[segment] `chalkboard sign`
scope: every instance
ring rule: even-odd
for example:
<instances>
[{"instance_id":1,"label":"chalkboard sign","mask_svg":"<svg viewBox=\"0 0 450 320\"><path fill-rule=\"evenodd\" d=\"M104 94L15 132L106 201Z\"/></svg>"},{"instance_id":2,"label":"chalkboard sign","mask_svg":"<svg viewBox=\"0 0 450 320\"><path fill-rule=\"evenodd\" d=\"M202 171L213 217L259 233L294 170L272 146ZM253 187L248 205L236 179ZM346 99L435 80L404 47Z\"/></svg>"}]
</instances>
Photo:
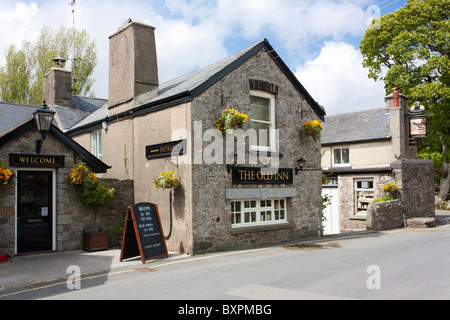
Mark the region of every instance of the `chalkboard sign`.
<instances>
[{"instance_id":1,"label":"chalkboard sign","mask_svg":"<svg viewBox=\"0 0 450 320\"><path fill-rule=\"evenodd\" d=\"M143 263L149 260L165 257L169 257L162 228L157 205L149 203L141 203L128 207L125 224L121 252L120 261L138 256L140 256Z\"/></svg>"}]
</instances>

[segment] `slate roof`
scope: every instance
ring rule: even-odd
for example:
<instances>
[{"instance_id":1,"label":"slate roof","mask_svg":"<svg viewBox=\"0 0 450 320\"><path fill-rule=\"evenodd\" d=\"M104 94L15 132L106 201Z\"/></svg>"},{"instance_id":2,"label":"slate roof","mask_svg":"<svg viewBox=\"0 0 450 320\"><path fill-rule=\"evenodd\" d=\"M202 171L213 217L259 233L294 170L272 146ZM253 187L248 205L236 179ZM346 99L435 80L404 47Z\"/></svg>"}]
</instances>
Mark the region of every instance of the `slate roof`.
<instances>
[{"instance_id":1,"label":"slate roof","mask_svg":"<svg viewBox=\"0 0 450 320\"><path fill-rule=\"evenodd\" d=\"M198 96L255 55L262 50L266 51L297 90L304 98L322 121L325 115L325 110L314 100L292 72L278 55L267 39L263 40L248 48L240 52L210 66L181 77L171 80L159 86L159 94L154 98L134 108L134 112L144 109L163 104L170 100L174 100L179 103L180 99L191 100Z\"/></svg>"},{"instance_id":2,"label":"slate roof","mask_svg":"<svg viewBox=\"0 0 450 320\"><path fill-rule=\"evenodd\" d=\"M36 122L31 111L36 110L38 106L31 107L20 105L1 103L0 104L1 119L7 118L13 120L5 129L0 131L0 147L15 139L26 132L36 127ZM111 167L106 164L97 158L87 150L60 130L53 122L49 132L56 138L75 152L81 157L82 161L86 162L92 169L96 173L106 173ZM27 119L21 121L22 117ZM30 145L32 150L34 145ZM5 123L2 120L0 123ZM29 108L28 110L24 108Z\"/></svg>"},{"instance_id":3,"label":"slate roof","mask_svg":"<svg viewBox=\"0 0 450 320\"><path fill-rule=\"evenodd\" d=\"M139 105L133 108L130 114L129 109L123 113L129 116L138 116L176 105L187 101L191 101L255 55L262 50L266 51L277 65L320 118L323 119L325 115L325 111L310 95L278 55L266 39L265 39L240 52L212 65L188 74L160 84L159 88L158 95ZM87 117L69 130L67 134L75 135L89 128L95 128L95 125L107 119L108 118L106 105L102 108L98 108L98 112Z\"/></svg>"},{"instance_id":4,"label":"slate roof","mask_svg":"<svg viewBox=\"0 0 450 320\"><path fill-rule=\"evenodd\" d=\"M85 118L107 103L107 99L92 98L90 97L72 96L72 107L54 105L54 109L58 114L64 129L66 131L68 130Z\"/></svg>"},{"instance_id":5,"label":"slate roof","mask_svg":"<svg viewBox=\"0 0 450 320\"><path fill-rule=\"evenodd\" d=\"M389 113L387 113L385 108L379 108L335 115L326 116L323 124L324 128L321 139L322 145L341 144L369 141L383 140L387 140L391 138L390 132Z\"/></svg>"},{"instance_id":6,"label":"slate roof","mask_svg":"<svg viewBox=\"0 0 450 320\"><path fill-rule=\"evenodd\" d=\"M11 103L7 102L0 102L0 133L23 122L28 120L33 117L33 113L41 107L39 106L27 105Z\"/></svg>"}]
</instances>

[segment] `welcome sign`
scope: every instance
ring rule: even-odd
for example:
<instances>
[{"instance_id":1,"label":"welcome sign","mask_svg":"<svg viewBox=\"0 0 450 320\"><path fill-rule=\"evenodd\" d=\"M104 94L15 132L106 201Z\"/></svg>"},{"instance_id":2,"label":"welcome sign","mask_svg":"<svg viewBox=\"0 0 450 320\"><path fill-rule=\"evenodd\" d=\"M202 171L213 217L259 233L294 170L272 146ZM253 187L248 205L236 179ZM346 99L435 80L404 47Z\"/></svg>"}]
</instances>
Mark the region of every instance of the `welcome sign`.
<instances>
[{"instance_id":1,"label":"welcome sign","mask_svg":"<svg viewBox=\"0 0 450 320\"><path fill-rule=\"evenodd\" d=\"M48 168L60 168L64 167L65 160L65 156L41 155L19 154L10 154L9 165L15 167L25 167Z\"/></svg>"}]
</instances>

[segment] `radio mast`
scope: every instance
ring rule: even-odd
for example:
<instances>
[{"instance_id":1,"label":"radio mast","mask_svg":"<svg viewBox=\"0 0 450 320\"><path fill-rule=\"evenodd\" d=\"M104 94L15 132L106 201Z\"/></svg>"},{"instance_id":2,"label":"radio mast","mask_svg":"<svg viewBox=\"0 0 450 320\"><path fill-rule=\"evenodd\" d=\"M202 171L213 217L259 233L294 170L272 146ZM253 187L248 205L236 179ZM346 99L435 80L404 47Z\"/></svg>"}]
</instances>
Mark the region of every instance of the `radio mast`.
<instances>
[{"instance_id":1,"label":"radio mast","mask_svg":"<svg viewBox=\"0 0 450 320\"><path fill-rule=\"evenodd\" d=\"M75 10L76 0L72 0L71 7L72 5L73 23L73 54L72 63L73 65L72 70L73 68L72 77L72 90L76 96L77 93L77 89L76 68L76 59L77 61L76 54L76 37L75 18Z\"/></svg>"}]
</instances>

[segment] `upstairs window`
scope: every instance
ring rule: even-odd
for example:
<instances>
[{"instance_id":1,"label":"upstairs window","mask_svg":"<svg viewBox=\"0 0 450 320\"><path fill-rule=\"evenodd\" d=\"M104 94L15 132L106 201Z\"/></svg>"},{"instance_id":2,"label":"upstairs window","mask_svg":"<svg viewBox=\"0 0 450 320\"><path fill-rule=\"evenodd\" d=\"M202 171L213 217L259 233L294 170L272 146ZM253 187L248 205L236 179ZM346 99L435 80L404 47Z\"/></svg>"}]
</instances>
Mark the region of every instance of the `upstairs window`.
<instances>
[{"instance_id":1,"label":"upstairs window","mask_svg":"<svg viewBox=\"0 0 450 320\"><path fill-rule=\"evenodd\" d=\"M340 148L333 148L332 151L332 156L333 166L349 166L350 164L350 151L349 153L350 148L348 147L342 147Z\"/></svg>"},{"instance_id":2,"label":"upstairs window","mask_svg":"<svg viewBox=\"0 0 450 320\"><path fill-rule=\"evenodd\" d=\"M102 147L101 134L101 130L96 130L91 133L91 153L96 157L101 160L102 160Z\"/></svg>"},{"instance_id":3,"label":"upstairs window","mask_svg":"<svg viewBox=\"0 0 450 320\"><path fill-rule=\"evenodd\" d=\"M252 134L251 141L251 149L255 151L276 151L275 140L275 98L273 94L257 91L251 91L250 102L251 100L250 121L251 129L253 129L255 134Z\"/></svg>"}]
</instances>

